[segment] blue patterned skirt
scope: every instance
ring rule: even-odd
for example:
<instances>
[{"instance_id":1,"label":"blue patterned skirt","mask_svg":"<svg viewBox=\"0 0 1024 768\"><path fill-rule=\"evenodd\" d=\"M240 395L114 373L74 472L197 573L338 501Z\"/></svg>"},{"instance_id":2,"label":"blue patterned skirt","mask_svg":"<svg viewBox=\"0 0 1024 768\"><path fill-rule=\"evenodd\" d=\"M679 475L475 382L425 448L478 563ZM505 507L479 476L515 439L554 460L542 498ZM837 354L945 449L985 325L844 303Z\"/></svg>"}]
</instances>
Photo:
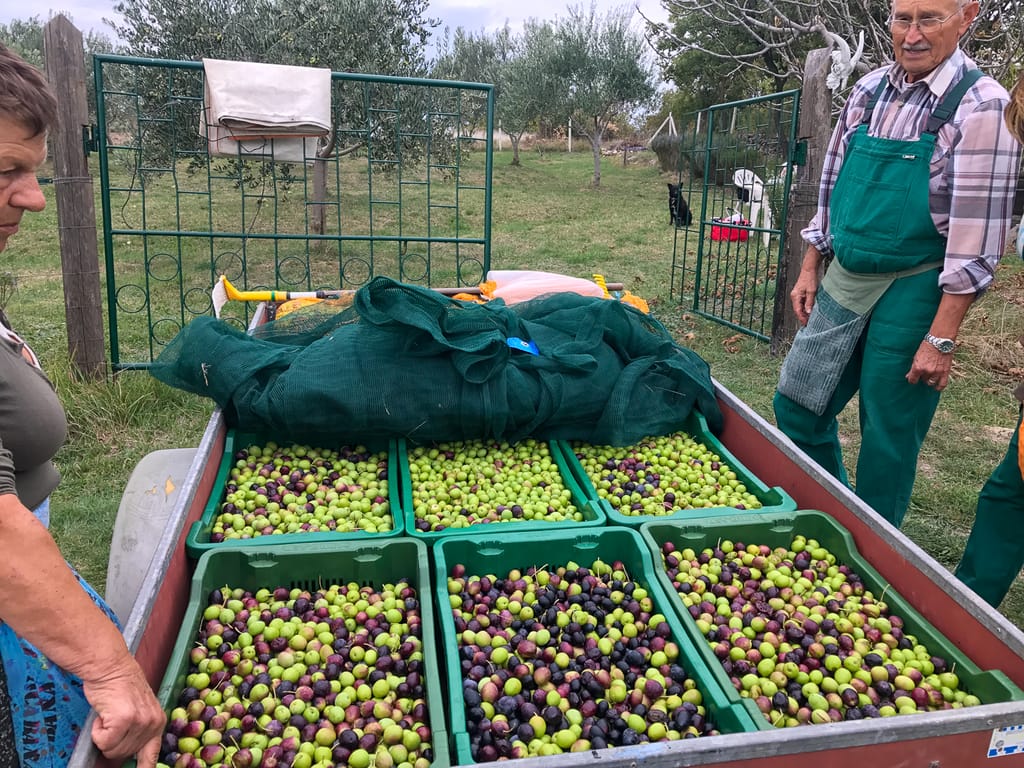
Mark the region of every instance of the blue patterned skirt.
<instances>
[{"instance_id":1,"label":"blue patterned skirt","mask_svg":"<svg viewBox=\"0 0 1024 768\"><path fill-rule=\"evenodd\" d=\"M6 680L9 734L4 733L4 713L0 712L0 768L19 766L23 768L63 768L68 764L76 742L90 709L83 692L82 681L51 662L30 643L19 637L5 624L0 621L0 659ZM80 585L117 625L117 619L101 598L76 572Z\"/></svg>"}]
</instances>

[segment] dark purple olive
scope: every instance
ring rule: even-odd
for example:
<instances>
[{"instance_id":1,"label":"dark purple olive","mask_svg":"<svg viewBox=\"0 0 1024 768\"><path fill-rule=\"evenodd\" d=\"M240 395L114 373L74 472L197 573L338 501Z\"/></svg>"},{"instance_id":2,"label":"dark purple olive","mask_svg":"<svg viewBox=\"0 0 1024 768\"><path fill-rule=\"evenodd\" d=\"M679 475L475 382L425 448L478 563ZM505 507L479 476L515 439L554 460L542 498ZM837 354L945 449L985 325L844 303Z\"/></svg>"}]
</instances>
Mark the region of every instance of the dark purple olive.
<instances>
[{"instance_id":1,"label":"dark purple olive","mask_svg":"<svg viewBox=\"0 0 1024 768\"><path fill-rule=\"evenodd\" d=\"M359 740L359 734L354 730L350 728L338 732L337 740L339 745L351 751L358 748Z\"/></svg>"}]
</instances>

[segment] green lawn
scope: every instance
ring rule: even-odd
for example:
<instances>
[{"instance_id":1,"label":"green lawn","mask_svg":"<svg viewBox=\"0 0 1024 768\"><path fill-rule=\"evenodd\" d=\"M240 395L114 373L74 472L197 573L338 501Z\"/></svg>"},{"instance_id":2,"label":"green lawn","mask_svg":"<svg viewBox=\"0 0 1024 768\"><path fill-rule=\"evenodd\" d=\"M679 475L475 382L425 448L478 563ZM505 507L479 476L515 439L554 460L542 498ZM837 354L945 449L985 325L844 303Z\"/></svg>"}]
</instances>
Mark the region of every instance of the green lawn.
<instances>
[{"instance_id":1,"label":"green lawn","mask_svg":"<svg viewBox=\"0 0 1024 768\"><path fill-rule=\"evenodd\" d=\"M522 152L522 167L511 167L509 151L494 154L492 268L546 270L586 277L598 272L651 302L653 312L681 341L709 361L714 376L770 421L771 399L781 359L770 357L766 344L690 314L677 296L669 298L673 232L668 223L666 180L644 152L623 166L621 156L605 158L600 189L591 189L592 157L589 150L570 154ZM72 435L57 459L65 479L53 498L53 531L68 558L96 586L103 587L111 532L121 491L136 462L150 450L197 445L212 409L210 402L166 388L141 371L127 371L102 383L77 382L68 366L55 212L52 205L42 214L27 214L21 232L5 251L3 268L18 275L19 289L8 305L8 315L41 356L68 411ZM904 530L945 566L954 567L970 527L977 491L1003 454L1017 411L1011 392L1024 371L1022 285L1024 274L1016 260L1007 258L1000 268L997 285L970 313L955 362L953 382L945 394L921 458L917 485ZM1024 626L1024 588L1019 582L1002 607L1018 626ZM852 407L843 422L843 438L852 449L856 446L855 411Z\"/></svg>"}]
</instances>

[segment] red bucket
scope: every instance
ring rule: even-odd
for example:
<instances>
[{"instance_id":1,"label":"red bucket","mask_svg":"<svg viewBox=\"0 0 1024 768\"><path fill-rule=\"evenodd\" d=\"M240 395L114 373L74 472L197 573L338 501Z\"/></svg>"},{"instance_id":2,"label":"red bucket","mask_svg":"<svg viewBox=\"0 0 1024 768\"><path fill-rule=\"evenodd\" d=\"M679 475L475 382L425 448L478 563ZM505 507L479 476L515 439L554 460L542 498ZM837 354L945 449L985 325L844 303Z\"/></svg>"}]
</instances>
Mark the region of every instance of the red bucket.
<instances>
[{"instance_id":1,"label":"red bucket","mask_svg":"<svg viewBox=\"0 0 1024 768\"><path fill-rule=\"evenodd\" d=\"M712 225L710 237L712 241L747 241L750 231L732 226L726 224L735 224L748 225L751 223L747 220L731 221L717 218L711 220L718 223Z\"/></svg>"}]
</instances>

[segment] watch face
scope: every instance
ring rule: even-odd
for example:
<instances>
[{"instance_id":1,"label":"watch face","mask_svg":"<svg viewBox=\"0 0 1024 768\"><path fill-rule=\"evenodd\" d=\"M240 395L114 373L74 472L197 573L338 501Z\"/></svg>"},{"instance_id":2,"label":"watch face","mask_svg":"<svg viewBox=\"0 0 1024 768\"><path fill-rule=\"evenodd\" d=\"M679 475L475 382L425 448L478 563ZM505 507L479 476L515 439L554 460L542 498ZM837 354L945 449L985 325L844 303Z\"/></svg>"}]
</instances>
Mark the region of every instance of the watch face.
<instances>
[{"instance_id":1,"label":"watch face","mask_svg":"<svg viewBox=\"0 0 1024 768\"><path fill-rule=\"evenodd\" d=\"M955 349L955 342L947 339L944 339L939 341L936 345L939 351L944 354L952 353Z\"/></svg>"}]
</instances>

